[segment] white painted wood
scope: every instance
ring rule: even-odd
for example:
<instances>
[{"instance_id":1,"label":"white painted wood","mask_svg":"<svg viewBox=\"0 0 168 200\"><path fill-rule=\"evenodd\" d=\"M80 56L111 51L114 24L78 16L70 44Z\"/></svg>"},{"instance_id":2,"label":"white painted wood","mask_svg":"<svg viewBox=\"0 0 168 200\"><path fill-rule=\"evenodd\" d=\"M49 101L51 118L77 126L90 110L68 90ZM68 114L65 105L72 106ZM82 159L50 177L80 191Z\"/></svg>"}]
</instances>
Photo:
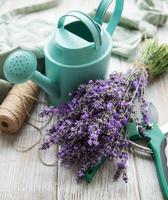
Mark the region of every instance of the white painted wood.
<instances>
[{"instance_id":1,"label":"white painted wood","mask_svg":"<svg viewBox=\"0 0 168 200\"><path fill-rule=\"evenodd\" d=\"M76 169L71 170L66 169L59 164L54 167L45 167L39 160L37 152L38 147L37 146L30 151L25 153L17 152L12 146L12 141L15 141L17 145L24 146L28 146L34 143L38 138L38 132L33 129L30 125L25 125L17 136L12 136L0 134L0 200L71 200L151 200L163 200L156 174L153 162L150 156L146 156L134 154L130 154L128 169L129 182L126 184L120 180L117 182L113 182L112 178L115 168L113 163L109 162L104 165L96 175L92 183L88 184L84 181L78 184L76 183L75 178ZM167 75L158 79L147 88L147 98L153 102L157 106L159 113L159 123L164 124L168 119L168 108L167 104L168 96L168 75ZM98 5L98 0L87 1L77 0L60 0L60 4L56 9L55 7L56 16L60 16L67 11L76 9L86 11ZM131 65L116 57L112 57L110 64L109 73L113 70L125 71ZM158 34L159 40L165 42L167 33L167 29L164 28L160 30ZM37 117L38 113L44 107L43 103L35 106L33 113L33 117ZM8 5L14 6L14 1L11 1ZM42 93L40 100L44 101L44 96ZM18 3L21 0L14 0Z\"/></svg>"}]
</instances>

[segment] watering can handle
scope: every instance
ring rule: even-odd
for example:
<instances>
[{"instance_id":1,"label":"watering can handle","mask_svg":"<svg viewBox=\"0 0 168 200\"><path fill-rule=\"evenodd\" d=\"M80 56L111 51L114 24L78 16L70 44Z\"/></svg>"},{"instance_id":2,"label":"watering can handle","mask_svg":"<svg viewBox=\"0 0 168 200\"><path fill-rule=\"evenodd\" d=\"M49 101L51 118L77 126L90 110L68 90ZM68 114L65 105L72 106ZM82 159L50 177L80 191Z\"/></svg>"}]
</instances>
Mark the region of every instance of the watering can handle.
<instances>
[{"instance_id":1,"label":"watering can handle","mask_svg":"<svg viewBox=\"0 0 168 200\"><path fill-rule=\"evenodd\" d=\"M110 18L107 28L107 31L112 35L114 31L120 20L123 8L124 2L124 0L116 0L115 7L114 11L111 17ZM114 0L102 0L98 7L97 12L96 10L95 18L94 18L96 22L97 22L101 25L103 22L104 17L108 8L112 2Z\"/></svg>"},{"instance_id":2,"label":"watering can handle","mask_svg":"<svg viewBox=\"0 0 168 200\"><path fill-rule=\"evenodd\" d=\"M62 16L59 20L57 26L59 28L63 27L64 26L65 18L68 17L73 17L79 20L85 24L85 25L89 30L92 35L95 45L96 50L98 50L100 47L102 42L101 40L101 36L100 27L99 29L98 24L96 24L92 18L85 14L79 11L72 11L68 13L67 14Z\"/></svg>"}]
</instances>

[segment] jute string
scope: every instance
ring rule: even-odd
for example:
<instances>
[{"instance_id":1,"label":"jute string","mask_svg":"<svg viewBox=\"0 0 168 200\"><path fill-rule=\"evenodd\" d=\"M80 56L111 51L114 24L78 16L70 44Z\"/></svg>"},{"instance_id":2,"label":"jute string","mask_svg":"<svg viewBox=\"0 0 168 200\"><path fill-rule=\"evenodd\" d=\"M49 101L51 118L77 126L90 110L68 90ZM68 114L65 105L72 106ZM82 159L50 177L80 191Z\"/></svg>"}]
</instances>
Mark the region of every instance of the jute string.
<instances>
[{"instance_id":1,"label":"jute string","mask_svg":"<svg viewBox=\"0 0 168 200\"><path fill-rule=\"evenodd\" d=\"M15 144L15 140L13 140L13 146L17 151L21 152L25 152L29 151L37 145L40 147L43 137L43 129L48 125L52 118L52 116L48 119L44 121L35 119L31 116L30 112L33 107L34 103L36 102L40 103L40 102L37 98L37 97L39 93L39 88L36 84L31 81L27 81L26 83L15 85L13 87L4 101L1 105L0 108L0 130L4 133L8 133L12 134L18 132L23 125L26 118L28 116L31 121L34 122L42 123L46 122L41 128L37 127L33 123L29 122L27 123L31 126L35 129L36 129L39 134L39 138L38 139L35 143L28 147L19 147L19 146ZM57 163L55 162L50 164L43 160L41 152L41 151L38 147L38 155L40 160L44 165L49 166L53 166Z\"/></svg>"},{"instance_id":2,"label":"jute string","mask_svg":"<svg viewBox=\"0 0 168 200\"><path fill-rule=\"evenodd\" d=\"M39 94L39 87L31 81L26 82L26 83L18 85L14 85L10 92L9 91L8 95L3 102L0 107L0 130L4 133L10 133L12 134L18 132L18 131L22 126L27 116L27 112L28 114L31 110L34 104L36 96ZM23 95L21 95L22 92Z\"/></svg>"}]
</instances>

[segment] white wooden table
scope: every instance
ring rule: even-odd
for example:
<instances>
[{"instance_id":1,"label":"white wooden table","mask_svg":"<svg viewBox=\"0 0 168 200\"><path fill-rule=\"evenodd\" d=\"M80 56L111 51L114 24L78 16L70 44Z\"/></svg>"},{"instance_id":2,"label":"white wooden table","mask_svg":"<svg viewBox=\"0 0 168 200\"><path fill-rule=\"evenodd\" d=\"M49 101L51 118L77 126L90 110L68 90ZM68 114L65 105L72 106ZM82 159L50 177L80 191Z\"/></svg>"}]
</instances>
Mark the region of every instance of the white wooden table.
<instances>
[{"instance_id":1,"label":"white wooden table","mask_svg":"<svg viewBox=\"0 0 168 200\"><path fill-rule=\"evenodd\" d=\"M14 140L16 144L21 146L30 145L38 139L38 132L34 130L31 126L25 124L20 133L15 136L0 134L0 200L162 200L163 198L160 189L153 161L150 155L145 156L134 154L130 154L128 172L129 182L126 184L121 181L113 182L114 167L112 163L107 162L99 171L96 175L92 183L88 184L84 181L79 184L76 183L75 176L76 171L66 169L60 165L60 163L53 167L45 167L40 161L38 155L38 145L30 151L25 153L18 152L13 148L12 143ZM153 102L157 106L159 113L159 124L163 124L168 121L168 73L158 79L147 88L147 98ZM84 11L93 8L98 4L98 0L70 0L72 1L62 0L59 5L55 10L58 16L71 9L79 9ZM124 70L131 65L123 60L112 57L110 65L111 69ZM158 31L158 35L159 41L168 42L167 34L168 32L168 28L164 27ZM35 107L32 113L33 117L36 117L44 105L40 104ZM44 94L42 93L40 98L44 101ZM11 1L11 7L15 1Z\"/></svg>"}]
</instances>

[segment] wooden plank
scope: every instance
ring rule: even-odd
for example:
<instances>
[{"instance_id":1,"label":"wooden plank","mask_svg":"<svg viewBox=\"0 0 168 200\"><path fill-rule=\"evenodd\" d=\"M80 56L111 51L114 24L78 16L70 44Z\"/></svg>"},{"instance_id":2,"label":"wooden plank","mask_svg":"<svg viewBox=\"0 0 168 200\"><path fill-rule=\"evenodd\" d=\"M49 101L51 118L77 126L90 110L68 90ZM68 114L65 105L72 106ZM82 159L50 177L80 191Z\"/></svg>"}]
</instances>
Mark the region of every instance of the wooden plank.
<instances>
[{"instance_id":1,"label":"wooden plank","mask_svg":"<svg viewBox=\"0 0 168 200\"><path fill-rule=\"evenodd\" d=\"M59 165L58 178L58 199L63 200L69 199L72 200L92 200L90 199L105 200L112 199L119 200L124 198L126 200L131 200L135 199L140 200L137 186L137 182L135 174L134 162L132 158L132 155L130 155L129 166L131 166L131 168L129 167L128 169L129 183L125 184L122 180L116 181L118 182L113 182L113 176L115 169L115 168L112 162L109 162L104 165L98 172L94 178L93 182L89 184L85 182L84 182L77 184L75 180L75 174L76 170L69 170L64 168Z\"/></svg>"}]
</instances>

